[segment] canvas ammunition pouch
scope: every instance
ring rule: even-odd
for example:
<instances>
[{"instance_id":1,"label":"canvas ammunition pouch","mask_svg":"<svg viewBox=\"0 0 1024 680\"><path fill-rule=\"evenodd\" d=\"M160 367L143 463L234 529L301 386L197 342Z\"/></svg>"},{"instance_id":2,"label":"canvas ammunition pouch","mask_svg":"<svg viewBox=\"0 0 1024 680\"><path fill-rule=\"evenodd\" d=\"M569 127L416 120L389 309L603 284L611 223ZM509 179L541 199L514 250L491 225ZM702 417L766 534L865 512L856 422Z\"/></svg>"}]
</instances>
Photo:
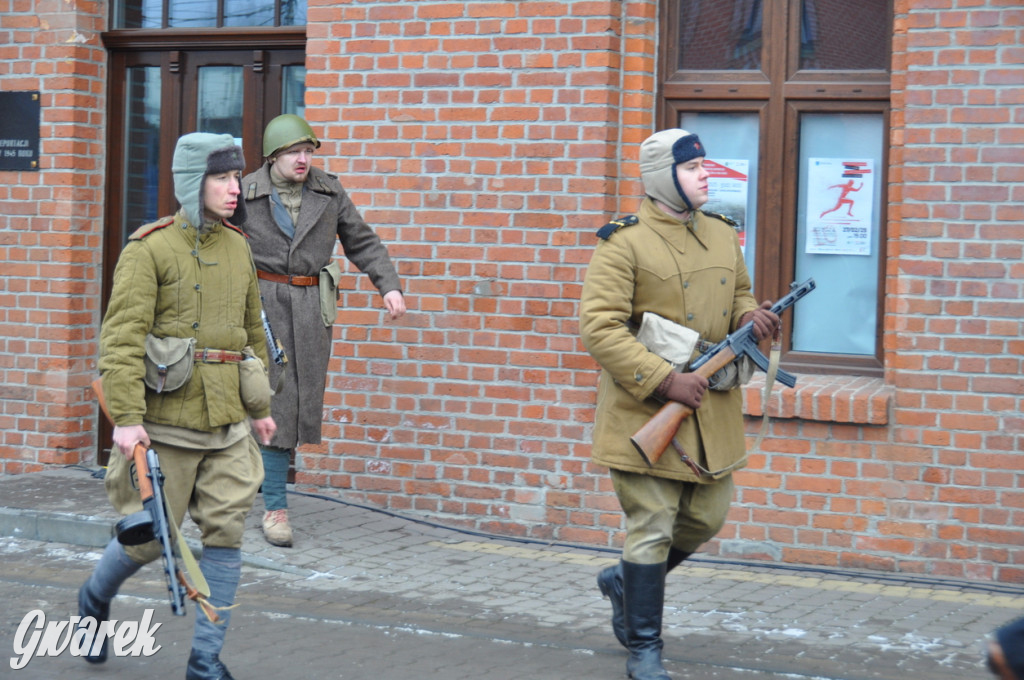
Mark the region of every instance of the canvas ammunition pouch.
<instances>
[{"instance_id":1,"label":"canvas ammunition pouch","mask_svg":"<svg viewBox=\"0 0 1024 680\"><path fill-rule=\"evenodd\" d=\"M254 352L252 346L246 346L243 350L244 360L239 363L239 381L240 397L248 413L261 413L270 408L272 394L267 369L263 362Z\"/></svg>"},{"instance_id":2,"label":"canvas ammunition pouch","mask_svg":"<svg viewBox=\"0 0 1024 680\"><path fill-rule=\"evenodd\" d=\"M341 269L335 260L319 271L319 291L322 319L325 327L331 327L335 322L337 315L338 287L341 277Z\"/></svg>"},{"instance_id":3,"label":"canvas ammunition pouch","mask_svg":"<svg viewBox=\"0 0 1024 680\"><path fill-rule=\"evenodd\" d=\"M148 333L145 339L145 354L143 359L145 368L144 382L149 388L158 393L175 391L185 385L191 377L194 365L195 338L182 338L174 337L158 338Z\"/></svg>"},{"instance_id":4,"label":"canvas ammunition pouch","mask_svg":"<svg viewBox=\"0 0 1024 680\"><path fill-rule=\"evenodd\" d=\"M636 337L647 349L672 364L674 371L686 372L695 352L702 354L715 345L701 341L699 334L695 331L650 312L645 312ZM709 379L709 388L720 391L728 391L749 382L756 367L749 357L743 356L718 371Z\"/></svg>"},{"instance_id":5,"label":"canvas ammunition pouch","mask_svg":"<svg viewBox=\"0 0 1024 680\"><path fill-rule=\"evenodd\" d=\"M645 312L635 338L650 351L672 364L674 370L683 372L691 359L701 337L696 331L671 321L651 312Z\"/></svg>"}]
</instances>

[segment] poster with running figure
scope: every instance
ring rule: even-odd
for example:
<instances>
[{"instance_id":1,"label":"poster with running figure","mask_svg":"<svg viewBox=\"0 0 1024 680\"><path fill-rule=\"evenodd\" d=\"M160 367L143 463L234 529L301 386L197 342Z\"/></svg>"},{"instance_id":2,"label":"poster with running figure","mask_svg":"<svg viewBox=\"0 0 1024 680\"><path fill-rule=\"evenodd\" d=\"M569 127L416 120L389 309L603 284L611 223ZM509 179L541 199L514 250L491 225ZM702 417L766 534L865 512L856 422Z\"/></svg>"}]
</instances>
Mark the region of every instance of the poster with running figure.
<instances>
[{"instance_id":1,"label":"poster with running figure","mask_svg":"<svg viewBox=\"0 0 1024 680\"><path fill-rule=\"evenodd\" d=\"M874 161L870 159L822 158L809 158L806 216L807 222L805 252L812 254L870 255L873 238L872 218L874 210Z\"/></svg>"}]
</instances>

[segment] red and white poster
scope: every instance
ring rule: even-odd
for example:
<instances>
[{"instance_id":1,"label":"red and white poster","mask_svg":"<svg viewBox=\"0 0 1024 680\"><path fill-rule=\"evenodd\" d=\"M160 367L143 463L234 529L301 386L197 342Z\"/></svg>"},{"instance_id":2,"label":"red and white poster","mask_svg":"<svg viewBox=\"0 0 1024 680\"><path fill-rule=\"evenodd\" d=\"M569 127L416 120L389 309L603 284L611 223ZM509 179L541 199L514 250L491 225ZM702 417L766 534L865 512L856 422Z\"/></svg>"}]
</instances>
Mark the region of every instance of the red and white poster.
<instances>
[{"instance_id":1,"label":"red and white poster","mask_svg":"<svg viewBox=\"0 0 1024 680\"><path fill-rule=\"evenodd\" d=\"M874 160L834 158L810 158L808 169L806 219L807 223L805 252L811 254L871 255L873 235L872 217L874 210L873 182Z\"/></svg>"},{"instance_id":2,"label":"red and white poster","mask_svg":"<svg viewBox=\"0 0 1024 680\"><path fill-rule=\"evenodd\" d=\"M749 161L745 159L725 160L714 160L706 159L703 164L709 175L709 200L702 209L712 212L723 214L736 222L741 247L745 248L747 221Z\"/></svg>"}]
</instances>

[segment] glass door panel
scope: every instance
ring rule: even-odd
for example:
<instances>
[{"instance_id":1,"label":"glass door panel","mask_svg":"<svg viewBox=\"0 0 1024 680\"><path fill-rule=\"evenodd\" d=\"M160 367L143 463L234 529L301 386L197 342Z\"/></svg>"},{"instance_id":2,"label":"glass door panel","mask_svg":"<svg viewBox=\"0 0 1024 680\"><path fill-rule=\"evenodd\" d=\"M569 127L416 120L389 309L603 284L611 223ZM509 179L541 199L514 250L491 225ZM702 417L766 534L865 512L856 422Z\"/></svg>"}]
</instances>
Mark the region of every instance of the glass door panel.
<instances>
[{"instance_id":1,"label":"glass door panel","mask_svg":"<svg viewBox=\"0 0 1024 680\"><path fill-rule=\"evenodd\" d=\"M295 65L282 67L282 92L281 113L290 113L305 117L305 107L304 102L306 70L304 66Z\"/></svg>"},{"instance_id":2,"label":"glass door panel","mask_svg":"<svg viewBox=\"0 0 1024 680\"><path fill-rule=\"evenodd\" d=\"M708 150L705 166L711 175L709 182L709 201L703 208L709 211L724 214L736 222L745 261L751 280L755 280L756 227L758 204L757 200L759 143L759 114L751 112L738 113L681 113L678 126L698 135Z\"/></svg>"},{"instance_id":3,"label":"glass door panel","mask_svg":"<svg viewBox=\"0 0 1024 680\"><path fill-rule=\"evenodd\" d=\"M237 144L242 145L244 74L243 66L203 66L198 69L197 131L231 135L235 139Z\"/></svg>"},{"instance_id":4,"label":"glass door panel","mask_svg":"<svg viewBox=\"0 0 1024 680\"><path fill-rule=\"evenodd\" d=\"M161 99L161 69L156 66L138 66L127 69L124 136L122 181L124 198L120 231L120 241L123 247L128 237L137 227L160 218L158 205L159 193Z\"/></svg>"},{"instance_id":5,"label":"glass door panel","mask_svg":"<svg viewBox=\"0 0 1024 680\"><path fill-rule=\"evenodd\" d=\"M818 287L830 291L830 295L807 296L793 312L792 350L796 351L821 352L872 356L876 350L879 256L882 236L885 121L882 114L821 113L801 115L800 122L799 188L797 210L796 279L800 281L813 276Z\"/></svg>"}]
</instances>

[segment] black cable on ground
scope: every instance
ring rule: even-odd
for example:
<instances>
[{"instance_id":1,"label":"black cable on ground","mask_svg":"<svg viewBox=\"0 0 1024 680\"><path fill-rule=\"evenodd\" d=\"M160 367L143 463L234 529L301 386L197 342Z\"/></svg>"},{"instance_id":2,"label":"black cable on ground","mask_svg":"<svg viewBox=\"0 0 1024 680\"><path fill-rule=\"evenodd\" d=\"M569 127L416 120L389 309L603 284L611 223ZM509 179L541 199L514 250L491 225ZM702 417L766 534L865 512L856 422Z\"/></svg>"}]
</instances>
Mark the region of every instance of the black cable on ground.
<instances>
[{"instance_id":1,"label":"black cable on ground","mask_svg":"<svg viewBox=\"0 0 1024 680\"><path fill-rule=\"evenodd\" d=\"M871 573L816 566L767 563L750 560L742 560L693 556L686 561L719 566L735 566L750 569L766 569L819 574L849 578L858 578L891 583L934 586L958 590L967 590L1009 595L1019 597L1024 596L1024 588L1001 584L988 584L949 580L918 575L901 575L870 572ZM445 525L437 522L403 515L393 511L343 500L336 497L308 492L289 490L289 494L319 499L381 514L413 523L466 535L493 540L604 553L619 556L622 550L605 547L494 534Z\"/></svg>"},{"instance_id":2,"label":"black cable on ground","mask_svg":"<svg viewBox=\"0 0 1024 680\"><path fill-rule=\"evenodd\" d=\"M734 566L746 569L760 569L786 571L850 578L858 578L904 585L919 585L939 587L955 590L975 591L1020 597L1024 596L1024 588L1006 584L992 583L988 584L915 575L890 574L839 569L820 566L767 563L751 560L745 560L692 556L686 561L718 566ZM289 494L323 500L384 515L416 524L484 539L602 553L617 556L621 554L621 550L606 547L501 535L446 525L433 521L408 516L386 509L361 504L322 494L290 490ZM93 478L104 479L106 467L95 469L75 464L63 466L88 472Z\"/></svg>"}]
</instances>

